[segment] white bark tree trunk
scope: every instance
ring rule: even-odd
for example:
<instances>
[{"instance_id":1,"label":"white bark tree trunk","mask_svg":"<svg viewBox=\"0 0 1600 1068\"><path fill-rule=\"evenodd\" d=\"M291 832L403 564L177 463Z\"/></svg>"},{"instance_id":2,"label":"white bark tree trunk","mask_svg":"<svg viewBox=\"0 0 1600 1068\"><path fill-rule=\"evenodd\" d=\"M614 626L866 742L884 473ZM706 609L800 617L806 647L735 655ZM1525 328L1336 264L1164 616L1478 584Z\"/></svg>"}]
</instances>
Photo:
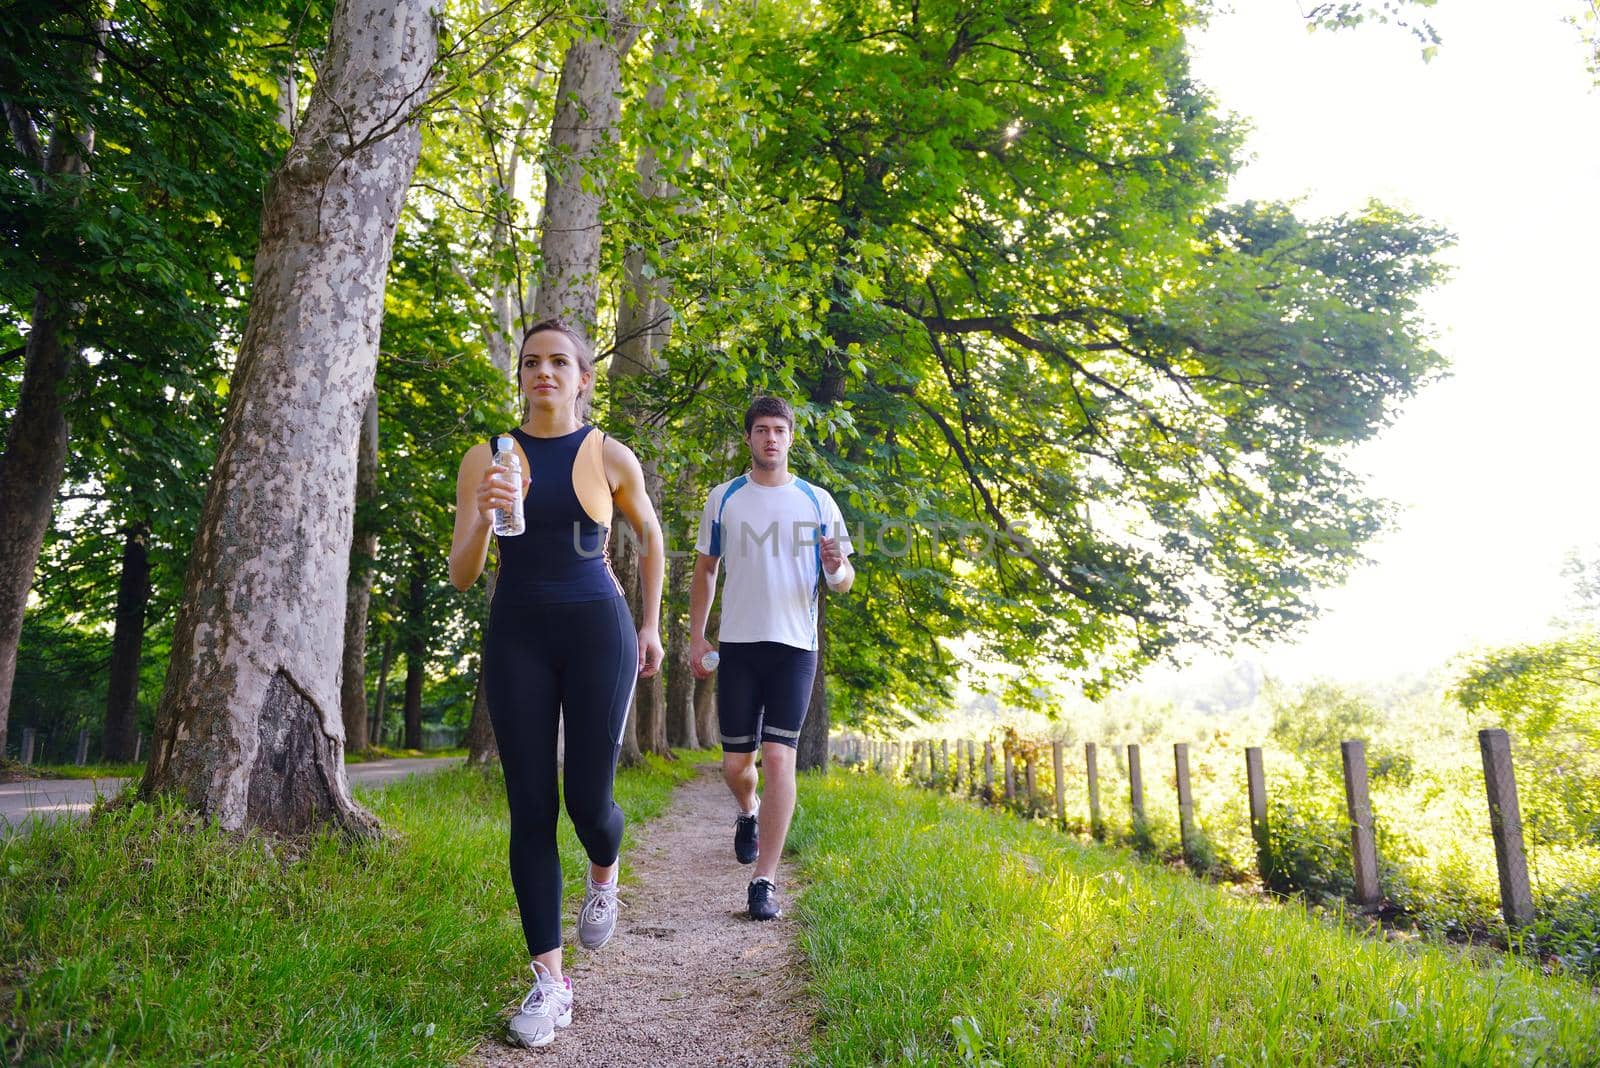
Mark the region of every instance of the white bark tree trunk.
<instances>
[{"instance_id":1,"label":"white bark tree trunk","mask_svg":"<svg viewBox=\"0 0 1600 1068\"><path fill-rule=\"evenodd\" d=\"M625 22L623 0L605 0L595 6L600 17L585 21L565 56L559 82L548 151L546 194L541 223L541 274L534 303L534 321L559 316L594 341L602 232L600 218L620 120L621 61L635 38L635 30Z\"/></svg>"},{"instance_id":2,"label":"white bark tree trunk","mask_svg":"<svg viewBox=\"0 0 1600 1068\"><path fill-rule=\"evenodd\" d=\"M339 680L358 437L365 403L373 388L385 280L400 206L417 162L421 137L415 109L425 96L437 51L437 15L424 0L340 0L333 15L325 65L285 161L273 177L264 209L249 320L236 367L216 464L192 557L143 793L170 792L230 830L251 825L295 834L328 821L355 835L376 832L376 820L351 800L344 772Z\"/></svg>"}]
</instances>

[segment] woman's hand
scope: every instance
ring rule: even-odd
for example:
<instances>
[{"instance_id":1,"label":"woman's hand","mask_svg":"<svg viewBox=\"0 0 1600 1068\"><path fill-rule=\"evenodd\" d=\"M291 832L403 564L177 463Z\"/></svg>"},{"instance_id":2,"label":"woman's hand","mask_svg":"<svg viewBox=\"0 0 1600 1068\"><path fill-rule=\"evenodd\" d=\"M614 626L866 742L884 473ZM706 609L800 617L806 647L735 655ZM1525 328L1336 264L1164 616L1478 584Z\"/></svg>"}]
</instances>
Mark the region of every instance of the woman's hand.
<instances>
[{"instance_id":1,"label":"woman's hand","mask_svg":"<svg viewBox=\"0 0 1600 1068\"><path fill-rule=\"evenodd\" d=\"M514 508L518 498L512 482L506 477L510 471L505 465L489 464L475 492L475 503L479 516L487 523L492 523L497 510ZM532 479L524 478L520 489L524 495Z\"/></svg>"},{"instance_id":2,"label":"woman's hand","mask_svg":"<svg viewBox=\"0 0 1600 1068\"><path fill-rule=\"evenodd\" d=\"M638 672L641 677L652 677L658 673L664 657L663 646L657 627L643 627L638 630Z\"/></svg>"}]
</instances>

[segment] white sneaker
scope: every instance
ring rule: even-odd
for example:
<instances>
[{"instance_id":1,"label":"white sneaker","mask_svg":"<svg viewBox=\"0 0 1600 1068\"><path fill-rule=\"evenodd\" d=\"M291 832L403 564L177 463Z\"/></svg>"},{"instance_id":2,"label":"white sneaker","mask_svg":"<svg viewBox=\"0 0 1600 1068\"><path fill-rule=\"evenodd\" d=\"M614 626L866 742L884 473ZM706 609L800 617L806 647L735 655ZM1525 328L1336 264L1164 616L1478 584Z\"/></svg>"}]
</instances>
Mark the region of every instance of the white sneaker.
<instances>
[{"instance_id":1,"label":"white sneaker","mask_svg":"<svg viewBox=\"0 0 1600 1068\"><path fill-rule=\"evenodd\" d=\"M508 1036L511 1044L529 1048L546 1045L553 1041L556 1029L570 1026L572 1013L573 992L570 979L555 980L543 965L535 961L532 965L536 980L508 1025Z\"/></svg>"},{"instance_id":2,"label":"white sneaker","mask_svg":"<svg viewBox=\"0 0 1600 1068\"><path fill-rule=\"evenodd\" d=\"M579 941L585 948L596 950L605 945L614 933L618 912L618 879L614 876L609 885L596 885L591 878L586 880L586 895L578 917L577 930Z\"/></svg>"}]
</instances>

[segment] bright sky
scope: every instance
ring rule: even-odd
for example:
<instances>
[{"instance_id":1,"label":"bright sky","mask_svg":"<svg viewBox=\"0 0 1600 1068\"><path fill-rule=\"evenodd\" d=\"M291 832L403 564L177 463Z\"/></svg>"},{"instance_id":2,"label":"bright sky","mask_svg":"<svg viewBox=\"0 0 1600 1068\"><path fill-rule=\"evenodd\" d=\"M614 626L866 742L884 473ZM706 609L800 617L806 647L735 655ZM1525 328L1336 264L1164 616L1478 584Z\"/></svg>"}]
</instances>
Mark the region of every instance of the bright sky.
<instances>
[{"instance_id":1,"label":"bright sky","mask_svg":"<svg viewBox=\"0 0 1600 1068\"><path fill-rule=\"evenodd\" d=\"M1233 198L1303 198L1303 211L1326 215L1357 207L1373 195L1425 215L1456 233L1455 278L1425 302L1454 374L1413 402L1397 424L1355 456L1375 491L1402 506L1397 528L1371 548L1375 563L1320 599L1325 611L1298 643L1243 654L1283 679L1318 675L1355 681L1424 671L1466 648L1539 636L1563 605L1562 559L1570 549L1600 545L1600 356L1595 313L1600 300L1600 104L1578 31L1561 20L1584 6L1576 0L1445 0L1428 15L1444 40L1434 61L1423 63L1417 42L1396 26L1308 34L1296 0L1239 0L1193 40L1194 72L1227 109L1252 123L1251 162L1233 185Z\"/></svg>"}]
</instances>

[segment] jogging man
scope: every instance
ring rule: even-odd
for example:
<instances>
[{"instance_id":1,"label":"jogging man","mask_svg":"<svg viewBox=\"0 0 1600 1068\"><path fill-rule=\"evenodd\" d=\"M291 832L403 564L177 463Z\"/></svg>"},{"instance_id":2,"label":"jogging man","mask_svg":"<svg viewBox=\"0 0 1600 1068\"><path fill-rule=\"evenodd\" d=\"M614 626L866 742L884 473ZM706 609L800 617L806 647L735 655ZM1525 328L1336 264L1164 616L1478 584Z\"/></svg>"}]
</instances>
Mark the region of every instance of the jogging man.
<instances>
[{"instance_id":1,"label":"jogging man","mask_svg":"<svg viewBox=\"0 0 1600 1068\"><path fill-rule=\"evenodd\" d=\"M698 558L690 595L691 665L698 679L710 676L702 661L714 648L704 635L721 562L727 563L720 624L717 704L725 780L739 808L733 846L738 862L756 865L748 890L749 916L761 921L782 915L775 887L778 865L795 804L796 749L817 668L817 607L821 583L842 594L854 581L848 534L838 507L829 493L792 475L787 468L794 427L793 409L782 399L761 396L744 414L745 438L753 461L749 472L713 488L702 516L697 539ZM759 798L755 754L759 743L766 783Z\"/></svg>"}]
</instances>

